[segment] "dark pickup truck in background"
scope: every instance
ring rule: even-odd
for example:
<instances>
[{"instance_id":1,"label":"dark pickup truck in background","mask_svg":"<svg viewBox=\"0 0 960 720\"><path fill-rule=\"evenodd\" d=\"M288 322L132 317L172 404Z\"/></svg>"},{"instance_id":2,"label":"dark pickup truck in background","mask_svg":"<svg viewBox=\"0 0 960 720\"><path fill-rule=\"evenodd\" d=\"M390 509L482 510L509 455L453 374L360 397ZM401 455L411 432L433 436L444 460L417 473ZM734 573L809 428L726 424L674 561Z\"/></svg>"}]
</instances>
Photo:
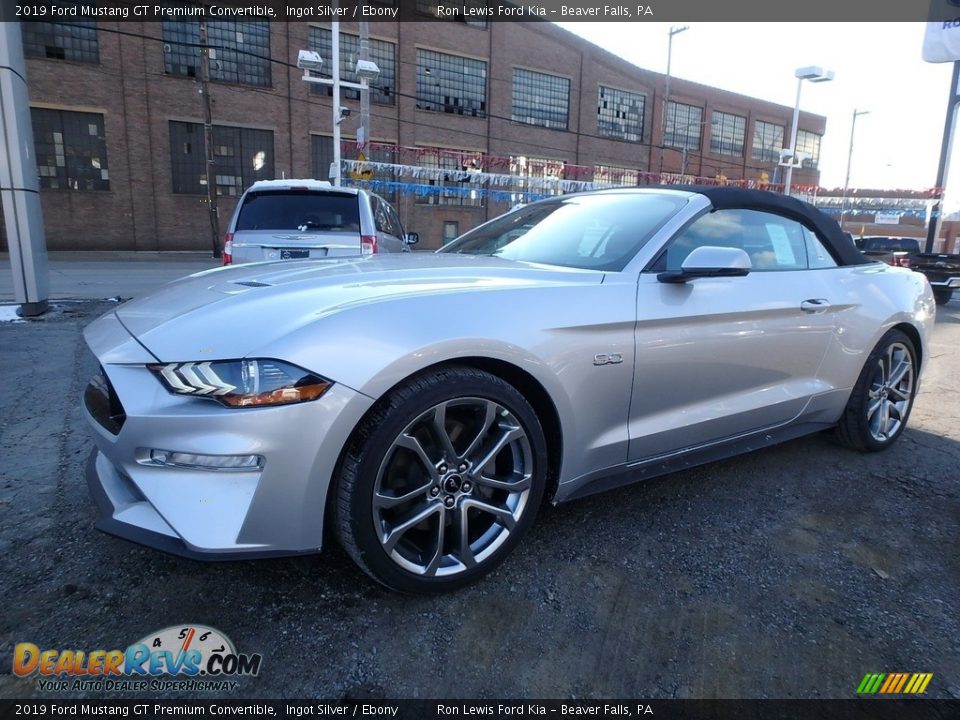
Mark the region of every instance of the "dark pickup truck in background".
<instances>
[{"instance_id":1,"label":"dark pickup truck in background","mask_svg":"<svg viewBox=\"0 0 960 720\"><path fill-rule=\"evenodd\" d=\"M910 268L925 275L932 287L937 305L943 305L950 301L954 289L960 288L960 254L921 253L920 240L913 238L875 236L856 238L855 243L866 257L891 265Z\"/></svg>"}]
</instances>

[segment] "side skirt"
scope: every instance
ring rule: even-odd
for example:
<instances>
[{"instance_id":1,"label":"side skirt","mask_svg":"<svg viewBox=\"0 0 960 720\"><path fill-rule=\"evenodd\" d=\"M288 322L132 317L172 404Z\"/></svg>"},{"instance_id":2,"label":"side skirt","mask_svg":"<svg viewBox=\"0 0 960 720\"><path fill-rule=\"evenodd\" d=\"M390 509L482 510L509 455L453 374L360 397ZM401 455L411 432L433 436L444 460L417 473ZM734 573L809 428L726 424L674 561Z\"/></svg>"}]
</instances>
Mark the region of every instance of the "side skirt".
<instances>
[{"instance_id":1,"label":"side skirt","mask_svg":"<svg viewBox=\"0 0 960 720\"><path fill-rule=\"evenodd\" d=\"M570 489L565 492L564 485L560 485L554 503L566 502L640 481L687 469L772 446L833 427L836 423L826 422L805 422L787 425L669 454L609 467L580 477L567 484Z\"/></svg>"}]
</instances>

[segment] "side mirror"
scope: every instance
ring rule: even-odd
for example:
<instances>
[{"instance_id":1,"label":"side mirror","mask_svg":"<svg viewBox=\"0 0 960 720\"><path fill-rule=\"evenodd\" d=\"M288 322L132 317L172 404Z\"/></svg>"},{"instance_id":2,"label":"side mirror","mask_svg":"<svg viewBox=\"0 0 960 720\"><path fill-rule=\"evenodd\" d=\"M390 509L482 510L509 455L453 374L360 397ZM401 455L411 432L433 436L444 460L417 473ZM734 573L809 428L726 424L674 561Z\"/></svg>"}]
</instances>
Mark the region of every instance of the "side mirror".
<instances>
[{"instance_id":1,"label":"side mirror","mask_svg":"<svg viewBox=\"0 0 960 720\"><path fill-rule=\"evenodd\" d=\"M701 246L691 251L682 264L680 272L664 272L657 275L658 281L666 283L685 283L691 279L701 277L730 277L745 276L752 270L752 263L746 252L742 249L711 246Z\"/></svg>"},{"instance_id":2,"label":"side mirror","mask_svg":"<svg viewBox=\"0 0 960 720\"><path fill-rule=\"evenodd\" d=\"M405 245L416 245L419 241L419 237L418 233L410 232L405 235L404 240Z\"/></svg>"}]
</instances>

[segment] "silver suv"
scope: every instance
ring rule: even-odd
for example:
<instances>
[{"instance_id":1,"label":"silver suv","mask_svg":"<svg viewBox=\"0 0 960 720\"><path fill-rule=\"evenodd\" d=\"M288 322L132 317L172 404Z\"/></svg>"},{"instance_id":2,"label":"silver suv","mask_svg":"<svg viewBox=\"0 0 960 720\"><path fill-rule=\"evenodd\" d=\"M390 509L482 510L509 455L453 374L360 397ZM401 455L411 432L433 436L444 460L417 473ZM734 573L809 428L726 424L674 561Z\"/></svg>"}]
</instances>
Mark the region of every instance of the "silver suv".
<instances>
[{"instance_id":1,"label":"silver suv","mask_svg":"<svg viewBox=\"0 0 960 720\"><path fill-rule=\"evenodd\" d=\"M309 179L258 181L248 188L236 206L225 236L223 259L224 265L273 260L354 256L386 252L407 252L418 239L415 233L405 234L395 209L378 195L356 188L334 187L328 182Z\"/></svg>"}]
</instances>

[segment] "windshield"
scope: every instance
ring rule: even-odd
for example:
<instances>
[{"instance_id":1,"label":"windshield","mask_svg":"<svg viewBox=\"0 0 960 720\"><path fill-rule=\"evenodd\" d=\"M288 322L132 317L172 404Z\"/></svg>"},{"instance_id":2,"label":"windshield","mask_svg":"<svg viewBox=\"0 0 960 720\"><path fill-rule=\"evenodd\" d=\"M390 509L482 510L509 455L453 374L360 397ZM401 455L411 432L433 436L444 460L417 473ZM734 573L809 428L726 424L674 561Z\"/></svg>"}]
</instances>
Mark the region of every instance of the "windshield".
<instances>
[{"instance_id":1,"label":"windshield","mask_svg":"<svg viewBox=\"0 0 960 720\"><path fill-rule=\"evenodd\" d=\"M620 271L649 240L656 231L686 203L685 197L665 194L612 193L563 197L537 203L517 209L469 231L443 248L438 252L497 256L508 259L586 269Z\"/></svg>"},{"instance_id":2,"label":"windshield","mask_svg":"<svg viewBox=\"0 0 960 720\"><path fill-rule=\"evenodd\" d=\"M235 231L256 230L298 230L302 232L319 231L341 231L360 232L360 221L357 195L341 193L279 190L275 191L264 191L247 194L237 221Z\"/></svg>"}]
</instances>

